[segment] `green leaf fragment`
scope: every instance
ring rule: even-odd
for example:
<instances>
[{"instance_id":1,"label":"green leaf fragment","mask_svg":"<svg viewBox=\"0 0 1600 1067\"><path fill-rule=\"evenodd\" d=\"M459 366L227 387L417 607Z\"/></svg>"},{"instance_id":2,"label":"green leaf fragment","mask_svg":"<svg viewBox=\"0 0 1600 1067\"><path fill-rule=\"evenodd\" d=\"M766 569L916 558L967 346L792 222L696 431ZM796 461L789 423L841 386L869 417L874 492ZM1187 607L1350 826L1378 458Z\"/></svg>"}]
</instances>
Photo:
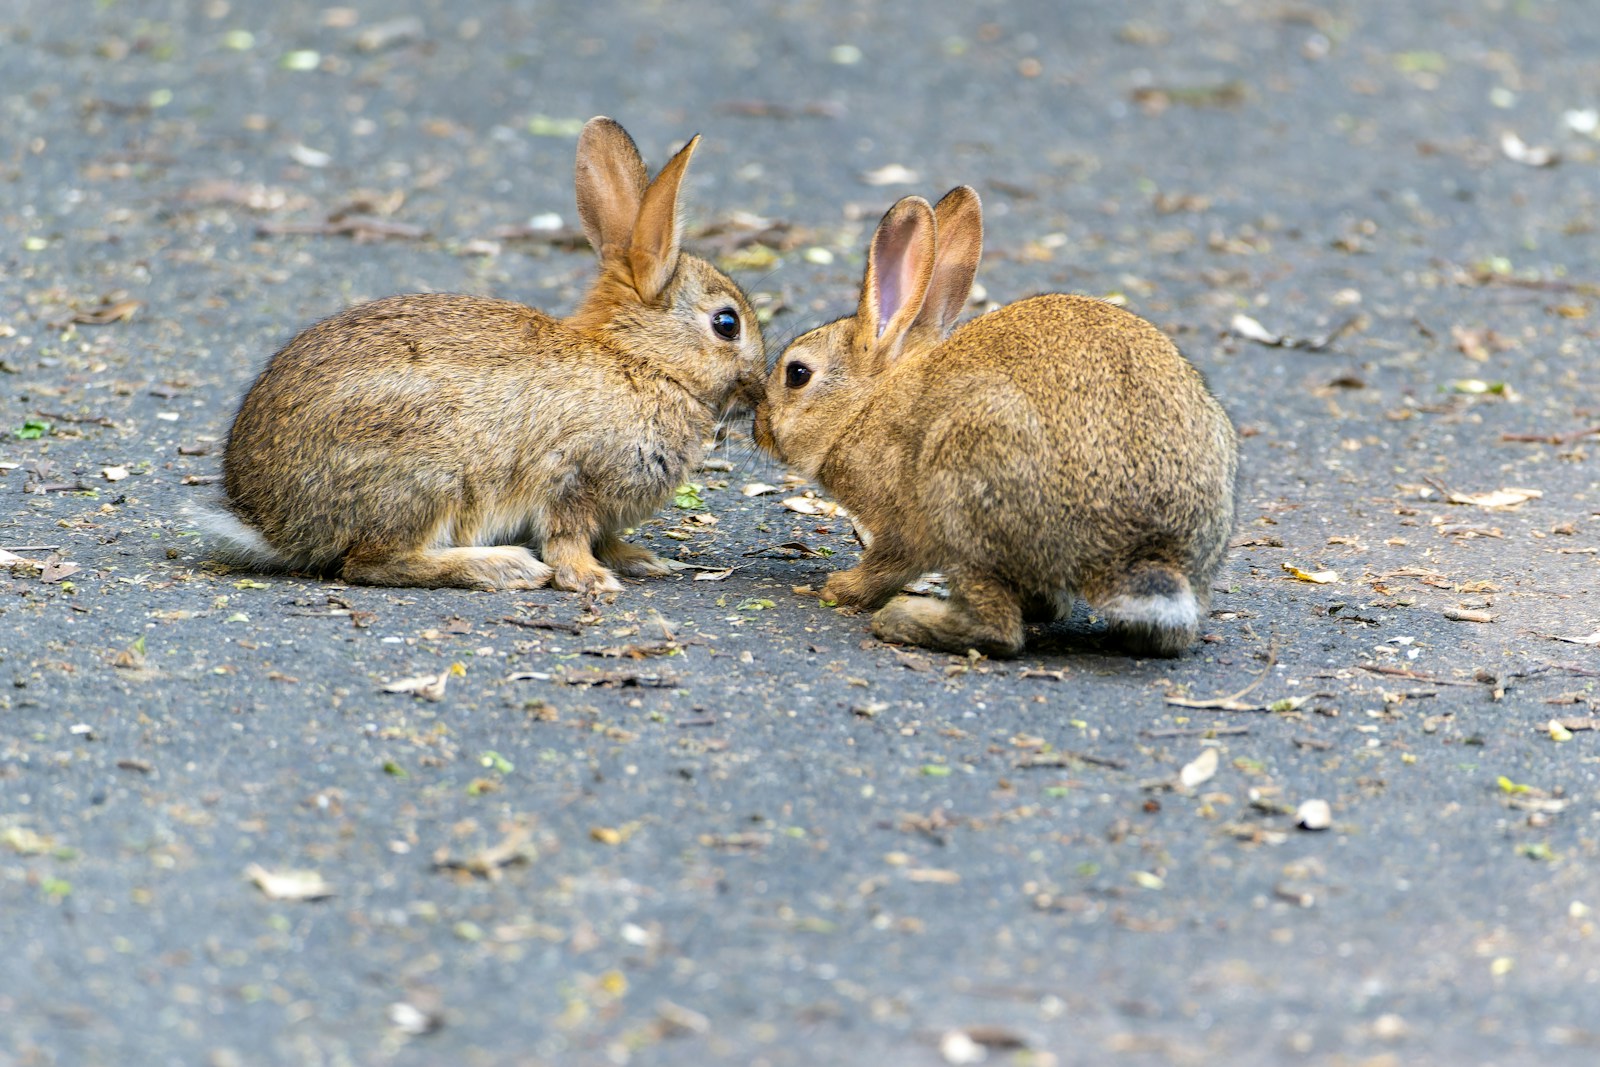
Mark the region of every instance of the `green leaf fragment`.
<instances>
[{"instance_id":1,"label":"green leaf fragment","mask_svg":"<svg viewBox=\"0 0 1600 1067\"><path fill-rule=\"evenodd\" d=\"M584 120L577 118L562 118L536 114L528 118L527 127L528 132L535 136L560 137L576 137L582 132Z\"/></svg>"}]
</instances>

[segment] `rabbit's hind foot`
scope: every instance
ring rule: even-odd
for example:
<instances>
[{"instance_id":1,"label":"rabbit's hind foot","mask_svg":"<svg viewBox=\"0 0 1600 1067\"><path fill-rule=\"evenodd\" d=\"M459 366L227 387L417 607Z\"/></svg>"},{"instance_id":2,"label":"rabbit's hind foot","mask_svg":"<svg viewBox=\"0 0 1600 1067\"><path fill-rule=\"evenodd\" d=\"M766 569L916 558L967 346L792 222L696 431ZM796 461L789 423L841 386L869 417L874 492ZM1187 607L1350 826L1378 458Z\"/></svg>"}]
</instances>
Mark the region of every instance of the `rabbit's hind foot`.
<instances>
[{"instance_id":1,"label":"rabbit's hind foot","mask_svg":"<svg viewBox=\"0 0 1600 1067\"><path fill-rule=\"evenodd\" d=\"M553 570L525 548L519 546L461 547L421 550L406 554L368 558L354 551L345 559L342 576L351 583L393 586L437 587L459 587L491 590L534 589L550 583Z\"/></svg>"},{"instance_id":2,"label":"rabbit's hind foot","mask_svg":"<svg viewBox=\"0 0 1600 1067\"><path fill-rule=\"evenodd\" d=\"M1016 594L996 582L968 580L953 579L950 600L903 595L894 598L874 615L872 629L878 639L893 643L919 645L959 654L974 650L989 657L1008 658L1019 654L1024 646L1021 610Z\"/></svg>"}]
</instances>

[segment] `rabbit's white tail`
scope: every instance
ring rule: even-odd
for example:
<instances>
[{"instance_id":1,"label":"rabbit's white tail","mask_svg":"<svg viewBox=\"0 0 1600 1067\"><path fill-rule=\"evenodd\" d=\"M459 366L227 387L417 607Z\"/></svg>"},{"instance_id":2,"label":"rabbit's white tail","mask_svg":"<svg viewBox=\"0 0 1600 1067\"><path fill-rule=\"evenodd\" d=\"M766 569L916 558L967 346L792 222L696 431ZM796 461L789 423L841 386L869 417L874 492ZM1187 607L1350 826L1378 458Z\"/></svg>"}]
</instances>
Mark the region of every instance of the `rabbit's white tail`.
<instances>
[{"instance_id":1,"label":"rabbit's white tail","mask_svg":"<svg viewBox=\"0 0 1600 1067\"><path fill-rule=\"evenodd\" d=\"M1187 577L1172 567L1152 562L1135 564L1118 584L1117 591L1097 606L1106 619L1114 636L1134 655L1176 657L1192 645L1198 636L1201 608Z\"/></svg>"},{"instance_id":2,"label":"rabbit's white tail","mask_svg":"<svg viewBox=\"0 0 1600 1067\"><path fill-rule=\"evenodd\" d=\"M279 571L288 569L293 561L267 542L261 534L224 508L194 506L185 509L184 516L190 526L199 531L209 551L223 562L263 571Z\"/></svg>"}]
</instances>

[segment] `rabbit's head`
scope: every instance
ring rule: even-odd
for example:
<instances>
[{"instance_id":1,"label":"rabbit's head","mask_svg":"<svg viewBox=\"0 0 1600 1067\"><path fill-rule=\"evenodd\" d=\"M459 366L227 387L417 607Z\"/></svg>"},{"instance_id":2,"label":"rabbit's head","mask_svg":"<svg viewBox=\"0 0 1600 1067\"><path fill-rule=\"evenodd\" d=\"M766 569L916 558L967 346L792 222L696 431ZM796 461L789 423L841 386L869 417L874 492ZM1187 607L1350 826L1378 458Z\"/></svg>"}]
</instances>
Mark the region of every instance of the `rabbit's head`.
<instances>
[{"instance_id":1,"label":"rabbit's head","mask_svg":"<svg viewBox=\"0 0 1600 1067\"><path fill-rule=\"evenodd\" d=\"M603 335L609 343L626 352L635 352L653 369L674 379L719 412L736 402L750 402L766 369L764 342L758 320L740 286L710 263L680 250L679 195L683 178L700 138L694 137L650 180L634 141L617 122L600 116L586 123L579 140L575 177L578 209L583 229L599 257L600 274L569 324Z\"/></svg>"},{"instance_id":2,"label":"rabbit's head","mask_svg":"<svg viewBox=\"0 0 1600 1067\"><path fill-rule=\"evenodd\" d=\"M767 379L765 395L755 414L756 442L811 478L852 413L871 402L885 372L903 360L927 356L948 336L968 299L983 247L981 207L976 191L963 185L950 191L934 208L917 195L901 199L883 216L872 239L856 313L806 333L788 346Z\"/></svg>"}]
</instances>

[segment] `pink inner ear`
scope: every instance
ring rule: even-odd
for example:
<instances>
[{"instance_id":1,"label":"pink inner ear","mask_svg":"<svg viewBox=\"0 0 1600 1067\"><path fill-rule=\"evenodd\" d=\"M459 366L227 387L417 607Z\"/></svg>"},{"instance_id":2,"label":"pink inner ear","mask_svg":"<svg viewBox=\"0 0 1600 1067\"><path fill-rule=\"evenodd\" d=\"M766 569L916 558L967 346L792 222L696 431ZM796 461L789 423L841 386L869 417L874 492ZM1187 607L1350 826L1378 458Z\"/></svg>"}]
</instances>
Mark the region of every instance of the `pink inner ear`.
<instances>
[{"instance_id":1,"label":"pink inner ear","mask_svg":"<svg viewBox=\"0 0 1600 1067\"><path fill-rule=\"evenodd\" d=\"M878 281L879 310L876 335L881 337L895 312L903 302L903 282L899 272L891 270L881 275Z\"/></svg>"},{"instance_id":2,"label":"pink inner ear","mask_svg":"<svg viewBox=\"0 0 1600 1067\"><path fill-rule=\"evenodd\" d=\"M877 276L878 302L877 336L881 337L894 316L902 307L915 280L909 253L915 229L915 225L903 224L885 235L879 249Z\"/></svg>"}]
</instances>

